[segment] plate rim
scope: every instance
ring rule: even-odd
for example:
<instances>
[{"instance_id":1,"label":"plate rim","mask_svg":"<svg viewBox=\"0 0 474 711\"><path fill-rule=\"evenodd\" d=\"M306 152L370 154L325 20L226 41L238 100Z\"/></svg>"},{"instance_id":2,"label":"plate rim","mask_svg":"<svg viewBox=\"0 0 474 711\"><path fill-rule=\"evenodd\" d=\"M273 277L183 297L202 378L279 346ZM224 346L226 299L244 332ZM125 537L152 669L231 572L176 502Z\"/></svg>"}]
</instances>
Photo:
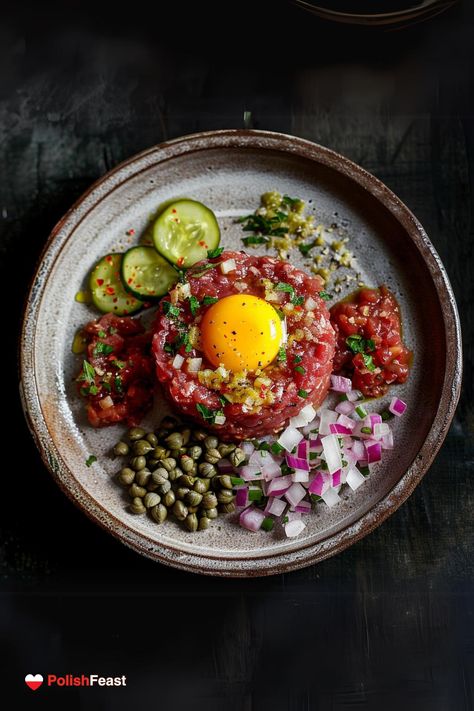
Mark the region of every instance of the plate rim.
<instances>
[{"instance_id":1,"label":"plate rim","mask_svg":"<svg viewBox=\"0 0 474 711\"><path fill-rule=\"evenodd\" d=\"M227 577L255 577L286 572L311 565L340 552L367 535L380 525L405 502L429 469L446 436L459 399L462 379L462 349L460 321L454 295L448 276L440 258L421 224L404 203L380 180L357 164L333 150L306 139L283 133L251 129L221 129L190 134L152 146L123 161L95 181L80 196L54 226L39 256L25 301L19 343L19 387L22 406L26 421L44 463L56 482L67 495L88 517L130 548L149 558L182 570ZM133 164L138 164L149 156L156 157L155 164L193 152L227 147L273 150L293 154L326 166L354 181L383 205L401 225L420 253L438 295L446 342L446 361L439 406L427 435L413 462L393 488L370 509L349 525L316 542L308 542L293 552L283 551L245 558L186 553L150 539L144 544L145 536L134 531L88 494L63 461L49 432L43 416L33 368L29 367L35 349L34 340L36 316L41 307L41 294L57 259L71 237L70 233L86 215L76 215L83 203L109 182L114 190L133 176L125 175L123 181L114 185L114 181ZM57 247L56 255L45 269L44 260L53 246ZM76 216L76 221L64 235L59 235L67 222ZM110 191L97 196L91 210L108 195ZM278 560L291 556L291 561ZM88 507L83 502L84 498L88 500Z\"/></svg>"}]
</instances>

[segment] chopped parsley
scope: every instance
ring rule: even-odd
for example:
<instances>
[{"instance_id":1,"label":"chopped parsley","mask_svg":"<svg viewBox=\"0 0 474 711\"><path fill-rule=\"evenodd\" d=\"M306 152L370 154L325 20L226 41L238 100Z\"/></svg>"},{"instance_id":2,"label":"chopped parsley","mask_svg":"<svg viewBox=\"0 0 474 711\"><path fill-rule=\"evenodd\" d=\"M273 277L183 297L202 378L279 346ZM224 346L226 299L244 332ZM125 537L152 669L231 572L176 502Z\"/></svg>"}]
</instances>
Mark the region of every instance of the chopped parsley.
<instances>
[{"instance_id":1,"label":"chopped parsley","mask_svg":"<svg viewBox=\"0 0 474 711\"><path fill-rule=\"evenodd\" d=\"M200 307L200 303L198 299L193 295L192 295L188 297L191 312L194 317L197 313Z\"/></svg>"},{"instance_id":2,"label":"chopped parsley","mask_svg":"<svg viewBox=\"0 0 474 711\"><path fill-rule=\"evenodd\" d=\"M169 343L165 343L164 346L164 351L169 354L174 355L175 353L175 348L173 344Z\"/></svg>"},{"instance_id":3,"label":"chopped parsley","mask_svg":"<svg viewBox=\"0 0 474 711\"><path fill-rule=\"evenodd\" d=\"M307 243L298 245L298 248L301 254L306 257L309 254L310 250L314 248L317 244L316 240L312 240L314 241Z\"/></svg>"},{"instance_id":4,"label":"chopped parsley","mask_svg":"<svg viewBox=\"0 0 474 711\"><path fill-rule=\"evenodd\" d=\"M284 212L279 211L273 217L269 218L256 214L251 214L240 218L236 221L242 224L242 229L245 231L250 231L258 234L256 235L279 236L284 236L289 230L281 224L287 220L288 215Z\"/></svg>"},{"instance_id":5,"label":"chopped parsley","mask_svg":"<svg viewBox=\"0 0 474 711\"><path fill-rule=\"evenodd\" d=\"M203 419L210 424L214 424L215 420L218 415L223 415L223 410L213 410L200 403L196 403L196 409Z\"/></svg>"},{"instance_id":6,"label":"chopped parsley","mask_svg":"<svg viewBox=\"0 0 474 711\"><path fill-rule=\"evenodd\" d=\"M91 455L86 459L85 463L87 467L90 467L93 463L97 461L97 457L95 455Z\"/></svg>"},{"instance_id":7,"label":"chopped parsley","mask_svg":"<svg viewBox=\"0 0 474 711\"><path fill-rule=\"evenodd\" d=\"M123 382L121 377L120 376L116 376L114 380L115 389L116 389L118 393L122 394L123 392Z\"/></svg>"},{"instance_id":8,"label":"chopped parsley","mask_svg":"<svg viewBox=\"0 0 474 711\"><path fill-rule=\"evenodd\" d=\"M95 369L87 360L83 360L82 372L77 379L79 381L84 381L92 385L95 381Z\"/></svg>"},{"instance_id":9,"label":"chopped parsley","mask_svg":"<svg viewBox=\"0 0 474 711\"><path fill-rule=\"evenodd\" d=\"M118 329L114 327L110 326L108 330L109 330L109 334L112 335L116 334L118 331Z\"/></svg>"},{"instance_id":10,"label":"chopped parsley","mask_svg":"<svg viewBox=\"0 0 474 711\"><path fill-rule=\"evenodd\" d=\"M274 519L270 516L268 516L263 519L261 526L261 529L267 532L272 531L274 527Z\"/></svg>"},{"instance_id":11,"label":"chopped parsley","mask_svg":"<svg viewBox=\"0 0 474 711\"><path fill-rule=\"evenodd\" d=\"M345 342L353 353L364 353L367 351L375 351L375 345L373 339L365 339L359 334L354 334L347 337Z\"/></svg>"},{"instance_id":12,"label":"chopped parsley","mask_svg":"<svg viewBox=\"0 0 474 711\"><path fill-rule=\"evenodd\" d=\"M111 391L111 384L107 381L101 381L101 384L106 391L110 393Z\"/></svg>"},{"instance_id":13,"label":"chopped parsley","mask_svg":"<svg viewBox=\"0 0 474 711\"><path fill-rule=\"evenodd\" d=\"M253 235L246 237L242 238L242 243L243 241L244 246L248 246L260 244L265 244L269 242L269 238L262 235Z\"/></svg>"},{"instance_id":14,"label":"chopped parsley","mask_svg":"<svg viewBox=\"0 0 474 711\"><path fill-rule=\"evenodd\" d=\"M108 355L113 352L114 348L111 346L101 341L100 341L95 344L93 351L93 356L104 355Z\"/></svg>"},{"instance_id":15,"label":"chopped parsley","mask_svg":"<svg viewBox=\"0 0 474 711\"><path fill-rule=\"evenodd\" d=\"M304 297L302 296L297 296L296 294L293 294L292 298L291 296L291 302L296 306L301 306L304 302Z\"/></svg>"},{"instance_id":16,"label":"chopped parsley","mask_svg":"<svg viewBox=\"0 0 474 711\"><path fill-rule=\"evenodd\" d=\"M278 355L278 361L282 362L286 362L287 360L287 355L286 350L284 346L282 346L279 348Z\"/></svg>"},{"instance_id":17,"label":"chopped parsley","mask_svg":"<svg viewBox=\"0 0 474 711\"><path fill-rule=\"evenodd\" d=\"M372 356L369 355L365 353L362 353L362 357L364 362L365 367L371 372L373 372L376 368L375 364L374 364Z\"/></svg>"},{"instance_id":18,"label":"chopped parsley","mask_svg":"<svg viewBox=\"0 0 474 711\"><path fill-rule=\"evenodd\" d=\"M321 291L320 293L319 291L319 295L322 300L325 301L331 300L333 297L334 296L325 291Z\"/></svg>"},{"instance_id":19,"label":"chopped parsley","mask_svg":"<svg viewBox=\"0 0 474 711\"><path fill-rule=\"evenodd\" d=\"M371 427L362 427L361 430L362 433L367 434L372 434L372 430Z\"/></svg>"},{"instance_id":20,"label":"chopped parsley","mask_svg":"<svg viewBox=\"0 0 474 711\"><path fill-rule=\"evenodd\" d=\"M284 195L282 199L282 203L290 207L291 208L299 206L302 201L298 198L292 198L288 195Z\"/></svg>"},{"instance_id":21,"label":"chopped parsley","mask_svg":"<svg viewBox=\"0 0 474 711\"><path fill-rule=\"evenodd\" d=\"M220 394L219 395L219 400L221 404L221 405L226 406L230 402L224 395Z\"/></svg>"},{"instance_id":22,"label":"chopped parsley","mask_svg":"<svg viewBox=\"0 0 474 711\"><path fill-rule=\"evenodd\" d=\"M216 258L220 256L224 250L222 247L218 247L210 251L209 249L207 252L207 257L210 259Z\"/></svg>"},{"instance_id":23,"label":"chopped parsley","mask_svg":"<svg viewBox=\"0 0 474 711\"><path fill-rule=\"evenodd\" d=\"M393 418L394 416L390 411L386 410L381 413L381 415L382 421L385 422Z\"/></svg>"},{"instance_id":24,"label":"chopped parsley","mask_svg":"<svg viewBox=\"0 0 474 711\"><path fill-rule=\"evenodd\" d=\"M206 305L210 305L215 303L218 301L218 297L215 297L206 295L206 296L203 297L203 304Z\"/></svg>"},{"instance_id":25,"label":"chopped parsley","mask_svg":"<svg viewBox=\"0 0 474 711\"><path fill-rule=\"evenodd\" d=\"M297 394L298 394L299 397L304 398L304 399L308 397L309 394L308 391L304 390L305 389L300 389Z\"/></svg>"},{"instance_id":26,"label":"chopped parsley","mask_svg":"<svg viewBox=\"0 0 474 711\"><path fill-rule=\"evenodd\" d=\"M178 317L180 315L180 311L179 307L175 306L171 302L167 301L163 301L162 306L164 314L172 318L174 317Z\"/></svg>"},{"instance_id":27,"label":"chopped parsley","mask_svg":"<svg viewBox=\"0 0 474 711\"><path fill-rule=\"evenodd\" d=\"M112 365L120 369L123 369L126 365L127 364L123 361L119 360L112 360Z\"/></svg>"},{"instance_id":28,"label":"chopped parsley","mask_svg":"<svg viewBox=\"0 0 474 711\"><path fill-rule=\"evenodd\" d=\"M306 371L304 367L299 365L294 368L295 372L297 372L303 375L307 372Z\"/></svg>"},{"instance_id":29,"label":"chopped parsley","mask_svg":"<svg viewBox=\"0 0 474 711\"><path fill-rule=\"evenodd\" d=\"M297 364L298 363L302 362L302 356L298 355L295 355L293 359L293 362Z\"/></svg>"},{"instance_id":30,"label":"chopped parsley","mask_svg":"<svg viewBox=\"0 0 474 711\"><path fill-rule=\"evenodd\" d=\"M284 450L284 449L278 442L274 442L270 447L270 451L274 454L277 455L281 454Z\"/></svg>"},{"instance_id":31,"label":"chopped parsley","mask_svg":"<svg viewBox=\"0 0 474 711\"><path fill-rule=\"evenodd\" d=\"M285 282L278 282L275 287L275 290L289 293L293 295L294 294L294 290L293 286Z\"/></svg>"},{"instance_id":32,"label":"chopped parsley","mask_svg":"<svg viewBox=\"0 0 474 711\"><path fill-rule=\"evenodd\" d=\"M98 336L101 338L106 338L106 332L102 330L101 329L98 333Z\"/></svg>"}]
</instances>

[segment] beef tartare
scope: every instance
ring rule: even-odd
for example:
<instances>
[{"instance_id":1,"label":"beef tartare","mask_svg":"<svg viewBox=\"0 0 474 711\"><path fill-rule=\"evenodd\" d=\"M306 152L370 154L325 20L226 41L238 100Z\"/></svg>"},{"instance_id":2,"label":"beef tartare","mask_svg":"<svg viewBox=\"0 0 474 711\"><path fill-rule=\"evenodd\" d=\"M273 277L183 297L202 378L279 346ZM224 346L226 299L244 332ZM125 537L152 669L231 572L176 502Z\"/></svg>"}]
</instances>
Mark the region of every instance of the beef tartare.
<instances>
[{"instance_id":1,"label":"beef tartare","mask_svg":"<svg viewBox=\"0 0 474 711\"><path fill-rule=\"evenodd\" d=\"M335 336L324 301L320 295L323 285L319 277L312 277L287 263L273 258L252 256L239 252L224 252L215 258L200 262L187 271L184 279L160 303L152 343L157 376L169 398L179 412L201 422L227 440L257 437L276 432L308 403L318 407L327 395L335 347Z\"/></svg>"}]
</instances>

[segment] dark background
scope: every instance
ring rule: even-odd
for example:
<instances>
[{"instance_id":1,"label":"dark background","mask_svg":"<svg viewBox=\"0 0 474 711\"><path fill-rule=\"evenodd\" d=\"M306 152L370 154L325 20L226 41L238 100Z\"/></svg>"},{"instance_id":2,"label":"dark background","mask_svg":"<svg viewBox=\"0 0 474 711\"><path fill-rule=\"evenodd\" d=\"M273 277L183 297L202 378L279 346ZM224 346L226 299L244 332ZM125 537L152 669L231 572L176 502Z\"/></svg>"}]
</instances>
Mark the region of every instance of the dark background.
<instances>
[{"instance_id":1,"label":"dark background","mask_svg":"<svg viewBox=\"0 0 474 711\"><path fill-rule=\"evenodd\" d=\"M2 694L10 688L15 700L8 708L120 710L153 708L196 711L342 711L347 708L374 711L467 711L474 708L473 413L472 363L473 237L471 217L474 158L473 75L474 11L468 2L427 23L391 33L323 24L285 2L170 4L165 8L138 0L127 5L72 0L60 3L49 2L4 4L0 33L0 277L4 296L2 389L4 409L0 538L0 610ZM87 520L57 488L42 463L24 423L18 400L14 346L25 292L37 258L54 224L89 184L126 157L164 140L199 130L243 126L243 110L251 111L255 128L279 130L314 140L345 154L382 179L404 200L425 226L450 275L464 326L465 376L463 396L448 437L431 470L405 505L373 534L334 558L299 572L258 580L231 581L185 574L138 557ZM33 673L128 675L127 689L27 690L23 676Z\"/></svg>"}]
</instances>

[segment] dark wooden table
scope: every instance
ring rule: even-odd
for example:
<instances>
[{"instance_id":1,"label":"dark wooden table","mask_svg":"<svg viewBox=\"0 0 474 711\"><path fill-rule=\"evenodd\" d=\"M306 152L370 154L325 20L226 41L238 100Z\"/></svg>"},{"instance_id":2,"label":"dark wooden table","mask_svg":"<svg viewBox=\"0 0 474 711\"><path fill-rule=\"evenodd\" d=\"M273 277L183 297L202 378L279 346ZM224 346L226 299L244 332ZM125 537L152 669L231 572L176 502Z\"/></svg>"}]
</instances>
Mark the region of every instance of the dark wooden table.
<instances>
[{"instance_id":1,"label":"dark wooden table","mask_svg":"<svg viewBox=\"0 0 474 711\"><path fill-rule=\"evenodd\" d=\"M392 33L330 27L285 3L225 5L195 4L187 11L181 2L151 15L150 4L138 0L121 9L116 3L12 3L3 14L0 45L1 267L3 338L2 392L4 405L1 528L0 609L3 691L10 685L16 700L8 709L55 708L128 711L132 709L231 711L342 711L347 708L375 711L467 711L474 708L473 376L473 231L471 219L474 162L473 11L468 2L429 23ZM14 348L25 292L38 255L53 225L91 182L131 154L164 140L199 130L241 126L244 111L252 111L253 127L288 132L320 142L350 157L386 182L409 206L425 226L450 275L464 326L465 378L463 396L448 437L431 470L409 501L378 530L337 557L302 571L266 579L233 581L187 575L140 558L97 528L64 497L47 473L24 423L17 394ZM28 673L128 675L126 689L26 689L22 679Z\"/></svg>"}]
</instances>

